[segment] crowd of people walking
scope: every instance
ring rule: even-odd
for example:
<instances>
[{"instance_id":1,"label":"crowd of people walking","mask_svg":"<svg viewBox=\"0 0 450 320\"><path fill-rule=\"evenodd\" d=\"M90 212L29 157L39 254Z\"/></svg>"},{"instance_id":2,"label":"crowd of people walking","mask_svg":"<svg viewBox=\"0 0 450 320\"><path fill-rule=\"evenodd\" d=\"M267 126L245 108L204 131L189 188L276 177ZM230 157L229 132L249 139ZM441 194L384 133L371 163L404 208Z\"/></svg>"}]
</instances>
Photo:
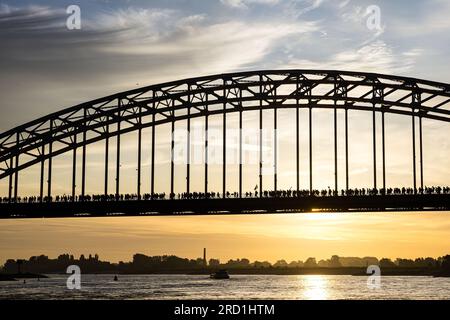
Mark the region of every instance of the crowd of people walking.
<instances>
[{"instance_id":1,"label":"crowd of people walking","mask_svg":"<svg viewBox=\"0 0 450 320\"><path fill-rule=\"evenodd\" d=\"M260 194L257 190L257 186L253 192L246 192L241 195L237 192L226 192L225 194L218 192L204 192L162 193L153 193L155 194L146 193L142 195L134 194L111 194L105 195L98 194L81 196L81 195L73 197L69 195L46 196L42 198L37 196L11 198L7 197L0 198L0 202L7 203L13 202L18 203L60 202L120 201L143 200L170 200L205 199L213 199L232 198L236 199L243 198L297 198L314 196L315 197L377 196L406 195L422 194L426 195L437 194L450 194L450 187L431 186L433 187L417 188L418 189L404 187L400 188L383 188L379 189L375 188L357 188L337 191L331 188L319 190L315 189L311 190L265 190Z\"/></svg>"}]
</instances>

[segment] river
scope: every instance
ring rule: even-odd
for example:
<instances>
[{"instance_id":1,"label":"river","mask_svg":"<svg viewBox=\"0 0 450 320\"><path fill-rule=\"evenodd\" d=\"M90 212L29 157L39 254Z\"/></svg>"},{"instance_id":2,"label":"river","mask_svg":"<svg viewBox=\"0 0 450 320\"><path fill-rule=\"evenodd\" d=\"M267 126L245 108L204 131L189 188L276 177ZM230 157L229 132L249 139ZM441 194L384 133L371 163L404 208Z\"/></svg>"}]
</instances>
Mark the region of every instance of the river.
<instances>
[{"instance_id":1,"label":"river","mask_svg":"<svg viewBox=\"0 0 450 320\"><path fill-rule=\"evenodd\" d=\"M204 275L118 275L118 281L113 281L114 275L81 275L81 289L69 290L66 285L67 275L50 275L47 279L27 279L25 283L21 280L17 281L0 282L0 299L450 299L450 278L437 278L421 276L386 276L381 278L380 287L371 289L367 284L367 277L363 276L331 275L232 275L230 280L213 280Z\"/></svg>"}]
</instances>

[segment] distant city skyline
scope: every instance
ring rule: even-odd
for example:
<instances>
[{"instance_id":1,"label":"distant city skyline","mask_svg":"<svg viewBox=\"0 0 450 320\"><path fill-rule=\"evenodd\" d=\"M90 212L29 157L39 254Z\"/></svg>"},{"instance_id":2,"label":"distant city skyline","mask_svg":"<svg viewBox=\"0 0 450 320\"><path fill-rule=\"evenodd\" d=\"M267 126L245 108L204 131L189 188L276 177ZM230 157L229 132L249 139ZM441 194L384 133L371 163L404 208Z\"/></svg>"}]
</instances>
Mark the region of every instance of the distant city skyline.
<instances>
[{"instance_id":1,"label":"distant city skyline","mask_svg":"<svg viewBox=\"0 0 450 320\"><path fill-rule=\"evenodd\" d=\"M327 258L317 259L313 255L304 260L286 260L283 258L274 261L260 260L251 260L245 257L241 257L223 260L217 257L212 257L205 260L205 256L201 257L180 257L169 253L160 255L148 255L140 253L135 253L127 259L116 262L107 260L96 254L88 253L77 256L70 253L62 253L56 256L48 256L44 254L36 254L28 258L10 258L0 263L0 270L2 266L9 270L17 268L18 264L29 262L36 264L32 267L46 267L45 263L49 261L59 261L66 262L76 261L85 262L90 261L101 262L105 262L117 265L123 263L133 263L137 260L151 258L159 258L158 262L167 262L171 258L175 258L177 261L184 260L189 264L194 261L197 267L202 265L212 267L222 265L227 265L231 267L312 267L367 267L368 264L381 264L382 267L391 266L404 266L408 264L411 268L416 263L425 266L435 267L438 261L449 255L445 255L437 257L423 256L425 257L408 258L398 257L395 259L367 255L363 257L350 257L334 255ZM58 268L65 267L63 265L52 266ZM178 267L175 264L170 267ZM432 265L426 265L427 263Z\"/></svg>"},{"instance_id":2,"label":"distant city skyline","mask_svg":"<svg viewBox=\"0 0 450 320\"><path fill-rule=\"evenodd\" d=\"M329 257L334 254L341 256L363 256L369 253L373 256L395 259L400 256L404 258L415 258L421 256L439 257L448 253L450 222L445 212L407 213L381 213L304 213L298 214L210 216L138 217L81 218L14 220L2 220L0 231L0 261L13 257L28 258L38 252L51 256L56 256L62 252L69 252L77 256L88 253L98 253L102 258L116 262L127 259L133 254L138 252L149 255L161 255L169 253L180 256L196 258L204 247L208 248L208 255L225 259L234 259L244 256L252 260L277 260L281 257L291 260L305 259L311 256L321 259Z\"/></svg>"}]
</instances>

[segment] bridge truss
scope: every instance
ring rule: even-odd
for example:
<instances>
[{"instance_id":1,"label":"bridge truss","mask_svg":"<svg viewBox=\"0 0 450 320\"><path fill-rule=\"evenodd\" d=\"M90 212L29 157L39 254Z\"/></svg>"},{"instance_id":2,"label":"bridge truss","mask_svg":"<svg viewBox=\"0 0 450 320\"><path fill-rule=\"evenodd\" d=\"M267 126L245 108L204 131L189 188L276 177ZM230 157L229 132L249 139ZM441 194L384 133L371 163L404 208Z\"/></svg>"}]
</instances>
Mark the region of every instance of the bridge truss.
<instances>
[{"instance_id":1,"label":"bridge truss","mask_svg":"<svg viewBox=\"0 0 450 320\"><path fill-rule=\"evenodd\" d=\"M120 159L121 135L134 131L138 132L138 154L136 192L140 199L141 193L142 150L142 129L152 127L151 150L151 195L155 190L155 127L164 124L172 124L172 153L174 144L173 135L176 121L187 120L188 140L190 144L190 120L203 116L208 132L208 117L219 114L223 115L223 161L222 180L223 198L226 193L226 135L227 113L238 113L240 130L242 127L242 113L246 111L259 111L259 128L262 133L264 110L274 110L274 135L277 130L277 110L285 108L296 109L296 189L300 189L299 124L299 109L309 109L309 188L313 189L312 128L312 109L334 109L334 164L335 182L334 189L338 192L337 110L344 110L345 124L345 187L349 189L348 154L348 109L370 112L373 116L372 134L373 138L373 188L386 187L385 160L385 113L404 115L411 118L411 130L413 162L412 167L414 190L417 190L416 163L416 120L419 128L419 186L423 188L423 159L422 118L450 122L450 84L411 78L369 73L323 70L268 70L221 74L181 80L153 85L116 94L84 103L53 113L0 134L0 179L8 179L9 188L8 195L9 202L14 202L18 199L19 172L35 164L40 164L40 201L52 195L52 158L68 152L73 152L72 180L72 198L76 195L77 150L81 149L82 154L81 175L81 196L85 197L86 183L86 145L105 140L104 194L108 195L109 141L112 137L117 137L115 194L120 195ZM381 113L382 175L381 185L377 182L376 129L376 113ZM259 194L263 195L262 152L262 138L260 135ZM208 162L205 158L205 172L204 191L208 193ZM186 191L190 193L190 164L187 160ZM174 164L172 156L170 184L171 194L174 190ZM242 197L242 160L239 166L239 196ZM273 179L274 190L277 190L277 166L276 161ZM239 153L242 158L242 136L239 143ZM47 163L47 179L45 187L45 163ZM207 134L203 146L208 147Z\"/></svg>"}]
</instances>

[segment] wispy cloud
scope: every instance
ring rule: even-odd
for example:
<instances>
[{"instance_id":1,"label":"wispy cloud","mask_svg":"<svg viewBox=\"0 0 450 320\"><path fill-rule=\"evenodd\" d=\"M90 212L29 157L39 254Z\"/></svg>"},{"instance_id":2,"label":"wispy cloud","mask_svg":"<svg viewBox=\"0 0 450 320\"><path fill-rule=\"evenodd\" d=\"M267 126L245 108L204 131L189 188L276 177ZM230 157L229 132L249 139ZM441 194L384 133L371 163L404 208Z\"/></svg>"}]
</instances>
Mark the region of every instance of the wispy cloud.
<instances>
[{"instance_id":1,"label":"wispy cloud","mask_svg":"<svg viewBox=\"0 0 450 320\"><path fill-rule=\"evenodd\" d=\"M17 8L4 6L0 18L0 41L6 44L0 53L0 69L9 77L0 79L5 99L10 101L4 105L5 110L13 112L20 105L27 106L31 100L35 102L36 109L26 111L28 116L35 117L59 109L64 105L74 104L113 92L133 88L137 83L146 84L164 81L176 78L231 71L250 67L257 68L261 61L289 36L312 33L318 29L317 23L309 21L279 21L276 28L265 22L237 19L226 19L222 23L203 13L187 14L182 11L173 9L127 7L93 14L83 19L83 29L71 32L65 28L65 11L42 6L32 6ZM43 92L43 88L52 88L52 97L45 95L39 99L23 94L11 106L12 100L6 99L9 94L18 89L21 83L31 93L35 90ZM11 120L1 119L0 126L6 129ZM18 115L16 124L27 120Z\"/></svg>"},{"instance_id":2,"label":"wispy cloud","mask_svg":"<svg viewBox=\"0 0 450 320\"><path fill-rule=\"evenodd\" d=\"M279 0L220 0L221 3L225 5L230 7L244 9L242 8L248 9L249 6L254 5L261 5L259 4L268 5L273 5L279 3Z\"/></svg>"},{"instance_id":3,"label":"wispy cloud","mask_svg":"<svg viewBox=\"0 0 450 320\"><path fill-rule=\"evenodd\" d=\"M380 40L379 40L364 46L339 52L323 60L317 60L293 59L288 62L288 66L294 68L315 68L359 71L376 72L381 73L404 74L411 70L414 65L417 58L421 53L421 49L414 49L403 52L395 52L392 47Z\"/></svg>"}]
</instances>

